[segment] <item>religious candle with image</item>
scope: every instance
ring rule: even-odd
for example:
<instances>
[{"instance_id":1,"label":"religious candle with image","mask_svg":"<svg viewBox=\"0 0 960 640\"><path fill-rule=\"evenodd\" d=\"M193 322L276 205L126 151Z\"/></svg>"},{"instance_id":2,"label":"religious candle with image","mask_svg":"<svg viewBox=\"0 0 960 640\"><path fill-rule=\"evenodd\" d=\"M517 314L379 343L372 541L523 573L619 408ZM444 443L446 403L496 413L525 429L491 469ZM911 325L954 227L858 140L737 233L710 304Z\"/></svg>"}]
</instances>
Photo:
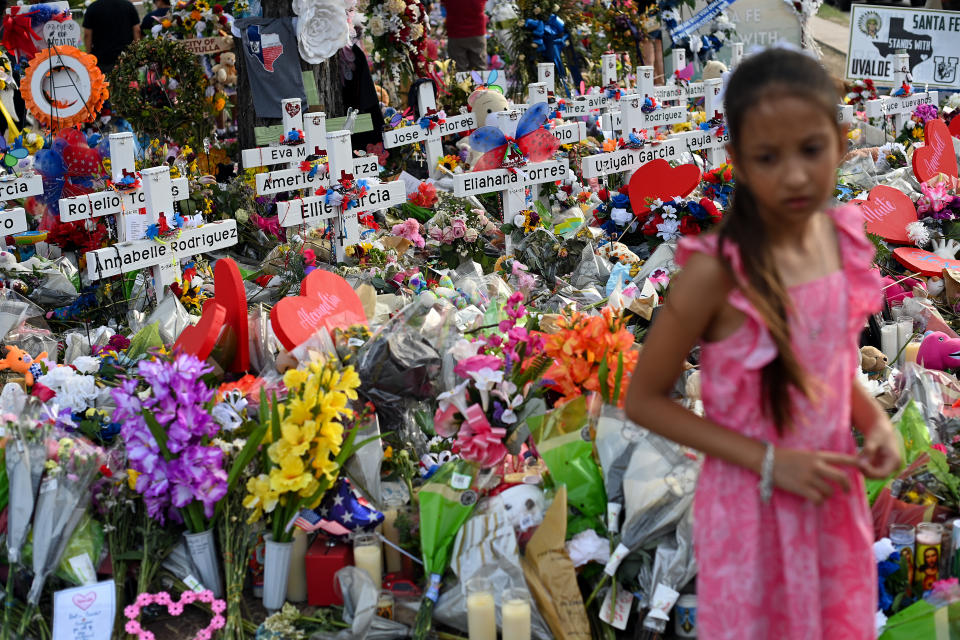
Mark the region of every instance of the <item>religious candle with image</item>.
<instances>
[{"instance_id":1,"label":"religious candle with image","mask_svg":"<svg viewBox=\"0 0 960 640\"><path fill-rule=\"evenodd\" d=\"M943 529L941 524L935 523L921 523L917 525L916 542L916 581L922 588L923 592L931 590L940 577L940 564L941 546Z\"/></svg>"}]
</instances>

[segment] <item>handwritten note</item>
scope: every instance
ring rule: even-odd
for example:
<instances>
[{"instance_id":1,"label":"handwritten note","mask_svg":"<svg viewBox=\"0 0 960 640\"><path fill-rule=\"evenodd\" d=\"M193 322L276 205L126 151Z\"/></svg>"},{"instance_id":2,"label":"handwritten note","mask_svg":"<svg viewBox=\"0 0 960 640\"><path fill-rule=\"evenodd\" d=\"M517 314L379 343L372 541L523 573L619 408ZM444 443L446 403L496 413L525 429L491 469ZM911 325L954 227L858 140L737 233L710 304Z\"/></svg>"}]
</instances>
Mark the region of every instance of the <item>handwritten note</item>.
<instances>
[{"instance_id":1,"label":"handwritten note","mask_svg":"<svg viewBox=\"0 0 960 640\"><path fill-rule=\"evenodd\" d=\"M114 580L108 580L103 582L54 592L53 640L110 640L116 607Z\"/></svg>"}]
</instances>

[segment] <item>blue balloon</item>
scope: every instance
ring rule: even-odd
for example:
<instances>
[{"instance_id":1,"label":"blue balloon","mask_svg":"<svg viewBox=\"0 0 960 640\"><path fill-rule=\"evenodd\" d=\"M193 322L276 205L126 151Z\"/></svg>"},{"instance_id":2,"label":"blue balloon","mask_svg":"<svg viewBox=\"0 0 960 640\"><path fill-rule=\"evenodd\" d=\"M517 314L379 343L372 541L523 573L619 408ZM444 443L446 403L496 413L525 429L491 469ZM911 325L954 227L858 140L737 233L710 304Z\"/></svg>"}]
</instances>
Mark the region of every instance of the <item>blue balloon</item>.
<instances>
[{"instance_id":1,"label":"blue balloon","mask_svg":"<svg viewBox=\"0 0 960 640\"><path fill-rule=\"evenodd\" d=\"M59 178L65 174L66 168L61 154L53 149L42 149L36 153L34 160L34 168L45 178Z\"/></svg>"}]
</instances>

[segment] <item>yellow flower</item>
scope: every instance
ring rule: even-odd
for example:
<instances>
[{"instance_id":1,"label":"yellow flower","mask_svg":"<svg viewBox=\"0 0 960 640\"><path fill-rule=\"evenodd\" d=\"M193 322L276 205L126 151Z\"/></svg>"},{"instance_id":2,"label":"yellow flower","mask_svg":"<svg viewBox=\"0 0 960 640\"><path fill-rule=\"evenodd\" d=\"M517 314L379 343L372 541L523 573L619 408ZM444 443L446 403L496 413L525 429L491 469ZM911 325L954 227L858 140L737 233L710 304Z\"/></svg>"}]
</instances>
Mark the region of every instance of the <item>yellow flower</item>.
<instances>
[{"instance_id":1,"label":"yellow flower","mask_svg":"<svg viewBox=\"0 0 960 640\"><path fill-rule=\"evenodd\" d=\"M339 468L335 460L331 458L332 451L327 447L319 443L312 453L313 453L312 467L316 470L325 475L331 483L336 478Z\"/></svg>"},{"instance_id":2,"label":"yellow flower","mask_svg":"<svg viewBox=\"0 0 960 640\"><path fill-rule=\"evenodd\" d=\"M306 381L308 377L308 373L301 369L290 369L285 372L283 378L284 383L287 388L294 391L300 389Z\"/></svg>"},{"instance_id":3,"label":"yellow flower","mask_svg":"<svg viewBox=\"0 0 960 640\"><path fill-rule=\"evenodd\" d=\"M127 469L127 482L129 487L131 491L135 491L137 479L141 473L133 469Z\"/></svg>"},{"instance_id":4,"label":"yellow flower","mask_svg":"<svg viewBox=\"0 0 960 640\"><path fill-rule=\"evenodd\" d=\"M271 445L271 448L279 444L285 444L285 449L294 455L301 456L307 451L317 432L317 423L312 420L308 420L299 425L289 422L284 422L281 426L281 433L282 439L277 443ZM283 454L278 454L278 458L287 457Z\"/></svg>"},{"instance_id":5,"label":"yellow flower","mask_svg":"<svg viewBox=\"0 0 960 640\"><path fill-rule=\"evenodd\" d=\"M383 459L387 461L392 460L393 455L393 451L392 446L388 445L384 451L383 458Z\"/></svg>"},{"instance_id":6,"label":"yellow flower","mask_svg":"<svg viewBox=\"0 0 960 640\"><path fill-rule=\"evenodd\" d=\"M682 132L693 131L693 123L689 122L684 122L673 125L673 132L677 133Z\"/></svg>"},{"instance_id":7,"label":"yellow flower","mask_svg":"<svg viewBox=\"0 0 960 640\"><path fill-rule=\"evenodd\" d=\"M303 462L299 457L290 455L284 458L280 462L280 466L271 470L270 475L270 488L275 491L282 493L299 491L309 485L311 478L310 474L306 473Z\"/></svg>"},{"instance_id":8,"label":"yellow flower","mask_svg":"<svg viewBox=\"0 0 960 640\"><path fill-rule=\"evenodd\" d=\"M343 435L344 427L339 422L331 421L323 424L320 430L321 434L329 444L335 455L339 453L341 445L343 441Z\"/></svg>"},{"instance_id":9,"label":"yellow flower","mask_svg":"<svg viewBox=\"0 0 960 640\"><path fill-rule=\"evenodd\" d=\"M269 476L261 473L258 477L249 479L247 485L248 495L244 498L243 507L254 510L247 522L252 523L260 519L264 513L271 513L275 508L278 502L279 494L271 489Z\"/></svg>"}]
</instances>

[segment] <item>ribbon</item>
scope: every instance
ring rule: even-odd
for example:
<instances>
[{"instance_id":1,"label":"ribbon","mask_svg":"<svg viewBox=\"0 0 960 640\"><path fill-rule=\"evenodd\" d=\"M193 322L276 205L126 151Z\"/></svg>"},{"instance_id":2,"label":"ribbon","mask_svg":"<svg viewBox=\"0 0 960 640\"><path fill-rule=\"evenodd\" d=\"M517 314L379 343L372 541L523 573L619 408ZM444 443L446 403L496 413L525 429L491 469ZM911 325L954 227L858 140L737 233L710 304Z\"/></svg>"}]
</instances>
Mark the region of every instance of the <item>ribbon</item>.
<instances>
[{"instance_id":1,"label":"ribbon","mask_svg":"<svg viewBox=\"0 0 960 640\"><path fill-rule=\"evenodd\" d=\"M21 55L31 59L37 51L34 41L42 38L33 30L29 13L19 13L19 7L13 7L10 14L6 15L3 22L3 44L5 49L12 52L16 55Z\"/></svg>"},{"instance_id":2,"label":"ribbon","mask_svg":"<svg viewBox=\"0 0 960 640\"><path fill-rule=\"evenodd\" d=\"M532 40L539 53L554 64L567 95L571 94L566 83L567 72L563 62L562 50L570 42L570 36L562 19L555 14L551 14L546 21L528 18L525 22L525 27L532 32ZM571 76L579 75L572 67Z\"/></svg>"},{"instance_id":3,"label":"ribbon","mask_svg":"<svg viewBox=\"0 0 960 640\"><path fill-rule=\"evenodd\" d=\"M484 468L491 468L505 458L508 452L502 441L506 434L506 429L492 427L479 404L473 404L467 410L464 421L458 434L457 442L462 459L479 463Z\"/></svg>"}]
</instances>

